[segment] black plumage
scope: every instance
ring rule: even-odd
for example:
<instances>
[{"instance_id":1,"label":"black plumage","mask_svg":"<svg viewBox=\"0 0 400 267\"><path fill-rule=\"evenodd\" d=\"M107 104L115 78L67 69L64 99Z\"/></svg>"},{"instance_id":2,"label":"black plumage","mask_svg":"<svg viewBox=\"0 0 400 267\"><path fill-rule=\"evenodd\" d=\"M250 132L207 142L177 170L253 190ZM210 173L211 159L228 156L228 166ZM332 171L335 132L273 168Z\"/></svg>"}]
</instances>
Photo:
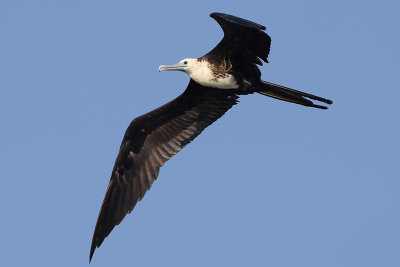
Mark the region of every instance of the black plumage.
<instances>
[{"instance_id":1,"label":"black plumage","mask_svg":"<svg viewBox=\"0 0 400 267\"><path fill-rule=\"evenodd\" d=\"M265 27L256 23L233 16L219 13L213 13L209 15L220 24L224 32L224 37L214 49L197 60L210 62L213 74L218 78L230 74L234 76L239 88L231 89L222 89L206 87L191 79L185 91L178 97L172 101L156 109L133 120L127 129L116 160L95 228L90 251L90 261L95 250L111 232L135 206L143 197L157 178L161 166L174 155L193 140L208 126L218 119L237 102L239 95L249 94L255 92L283 100L317 108L327 108L313 103L307 98L331 104L332 101L285 87L262 81L260 71L256 65L262 65L261 59L266 63L270 48L271 39L264 31Z\"/></svg>"},{"instance_id":2,"label":"black plumage","mask_svg":"<svg viewBox=\"0 0 400 267\"><path fill-rule=\"evenodd\" d=\"M230 108L237 103L238 96L233 92L222 91L204 87L191 80L184 93L172 101L155 110L134 119L129 126L122 141L103 203L97 221L93 237L90 254L91 259L95 249L100 246L104 239L108 236L112 229L122 221L126 214L132 211L137 202L141 200L146 192L157 178L161 166L169 159L195 138L208 126L223 115Z\"/></svg>"}]
</instances>

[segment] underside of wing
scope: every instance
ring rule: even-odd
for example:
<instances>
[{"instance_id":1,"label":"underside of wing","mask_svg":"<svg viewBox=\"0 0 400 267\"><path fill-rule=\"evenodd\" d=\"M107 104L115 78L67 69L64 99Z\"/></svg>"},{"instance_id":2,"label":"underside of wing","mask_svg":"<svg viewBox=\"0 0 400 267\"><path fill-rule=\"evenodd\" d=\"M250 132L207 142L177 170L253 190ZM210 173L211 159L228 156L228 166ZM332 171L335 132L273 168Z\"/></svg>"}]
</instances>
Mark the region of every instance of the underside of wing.
<instances>
[{"instance_id":1,"label":"underside of wing","mask_svg":"<svg viewBox=\"0 0 400 267\"><path fill-rule=\"evenodd\" d=\"M160 167L168 160L196 137L208 126L218 119L230 108L237 103L238 96L232 92L204 87L191 80L185 92L174 100L153 111L134 119L127 129L118 154L107 190L97 221L93 237L90 254L90 260L96 248L100 246L105 238L109 235L113 228L121 222L127 213L132 211L137 202L141 200L146 192L157 178Z\"/></svg>"},{"instance_id":2,"label":"underside of wing","mask_svg":"<svg viewBox=\"0 0 400 267\"><path fill-rule=\"evenodd\" d=\"M266 27L262 25L231 15L219 13L213 13L209 15L218 22L224 31L224 37L217 47L219 50L224 47L228 49L235 50L231 53L247 54L250 53L266 62L269 54L270 49L271 39L269 35L265 33ZM258 64L262 66L262 62L257 58L253 60Z\"/></svg>"}]
</instances>

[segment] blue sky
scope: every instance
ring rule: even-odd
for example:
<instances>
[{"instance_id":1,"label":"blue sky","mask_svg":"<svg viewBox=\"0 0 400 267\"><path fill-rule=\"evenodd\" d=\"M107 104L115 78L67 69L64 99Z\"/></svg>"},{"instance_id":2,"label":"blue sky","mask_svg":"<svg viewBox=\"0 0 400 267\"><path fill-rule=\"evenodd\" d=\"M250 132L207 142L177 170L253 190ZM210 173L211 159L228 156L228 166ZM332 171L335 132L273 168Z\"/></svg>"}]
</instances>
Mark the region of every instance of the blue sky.
<instances>
[{"instance_id":1,"label":"blue sky","mask_svg":"<svg viewBox=\"0 0 400 267\"><path fill-rule=\"evenodd\" d=\"M184 73L158 72L159 64L173 64L186 57L200 57L213 48L222 37L222 31L209 14L215 11L233 14L265 25L272 39L270 62L261 68L265 80L332 99L334 103L328 111L311 109L256 95L242 97L241 102L165 165L161 170L159 178L145 197L95 252L91 266L399 266L400 231L399 227L400 151L399 100L400 67L399 4L395 1L247 1L159 1L3 1L0 5L0 166L2 181L0 192L2 236L0 266L87 266L91 239L97 217L124 131L132 119L169 101L184 91L189 79Z\"/></svg>"}]
</instances>

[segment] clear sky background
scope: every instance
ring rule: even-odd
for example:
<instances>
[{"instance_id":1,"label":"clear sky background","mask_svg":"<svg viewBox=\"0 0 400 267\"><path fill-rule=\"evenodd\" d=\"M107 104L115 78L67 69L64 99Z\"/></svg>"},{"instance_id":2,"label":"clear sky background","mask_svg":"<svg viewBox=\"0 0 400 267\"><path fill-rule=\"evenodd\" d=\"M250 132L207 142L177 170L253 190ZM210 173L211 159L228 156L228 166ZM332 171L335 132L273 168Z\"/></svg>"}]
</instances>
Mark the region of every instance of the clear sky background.
<instances>
[{"instance_id":1,"label":"clear sky background","mask_svg":"<svg viewBox=\"0 0 400 267\"><path fill-rule=\"evenodd\" d=\"M186 57L200 57L213 48L222 37L222 29L208 14L215 11L233 14L265 25L272 39L270 62L261 68L265 80L332 99L334 103L327 111L308 108L257 95L243 96L240 103L214 124L162 168L158 179L145 197L95 252L91 266L400 266L400 171L400 114L398 105L400 97L400 22L398 1L123 1L5 1L0 3L0 161L1 181L0 192L1 266L88 266L90 244L97 217L124 132L132 119L171 100L183 92L189 80L186 74L175 72L158 72L159 64L173 64Z\"/></svg>"}]
</instances>

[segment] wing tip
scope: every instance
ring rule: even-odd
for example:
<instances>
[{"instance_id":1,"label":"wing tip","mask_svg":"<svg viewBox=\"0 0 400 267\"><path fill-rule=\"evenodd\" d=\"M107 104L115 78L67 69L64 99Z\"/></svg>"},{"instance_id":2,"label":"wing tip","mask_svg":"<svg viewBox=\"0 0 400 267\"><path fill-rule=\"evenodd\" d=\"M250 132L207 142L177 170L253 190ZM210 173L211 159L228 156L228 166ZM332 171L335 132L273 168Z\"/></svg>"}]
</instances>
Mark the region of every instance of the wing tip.
<instances>
[{"instance_id":1,"label":"wing tip","mask_svg":"<svg viewBox=\"0 0 400 267\"><path fill-rule=\"evenodd\" d=\"M89 260L89 265L91 261L96 248L96 245L95 247L93 240L92 243L90 251Z\"/></svg>"},{"instance_id":2,"label":"wing tip","mask_svg":"<svg viewBox=\"0 0 400 267\"><path fill-rule=\"evenodd\" d=\"M252 27L265 31L267 28L263 25L253 22L249 20L238 17L233 15L218 12L214 12L210 14L211 15L209 16L218 21L219 18L221 18L230 22L233 23L241 24L243 26Z\"/></svg>"},{"instance_id":3,"label":"wing tip","mask_svg":"<svg viewBox=\"0 0 400 267\"><path fill-rule=\"evenodd\" d=\"M98 239L98 235L97 230L98 232L97 224L95 230L95 231L93 235L90 251L89 258L89 263L90 263L93 257L94 253L96 249L96 248L100 247L100 246L102 242L103 241L99 242L96 242L100 239Z\"/></svg>"}]
</instances>

